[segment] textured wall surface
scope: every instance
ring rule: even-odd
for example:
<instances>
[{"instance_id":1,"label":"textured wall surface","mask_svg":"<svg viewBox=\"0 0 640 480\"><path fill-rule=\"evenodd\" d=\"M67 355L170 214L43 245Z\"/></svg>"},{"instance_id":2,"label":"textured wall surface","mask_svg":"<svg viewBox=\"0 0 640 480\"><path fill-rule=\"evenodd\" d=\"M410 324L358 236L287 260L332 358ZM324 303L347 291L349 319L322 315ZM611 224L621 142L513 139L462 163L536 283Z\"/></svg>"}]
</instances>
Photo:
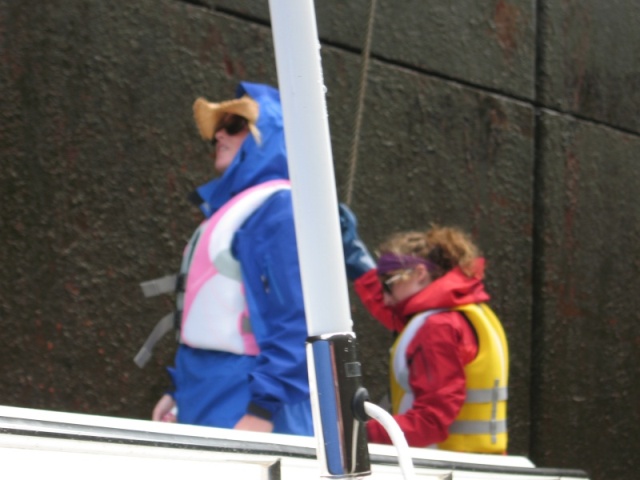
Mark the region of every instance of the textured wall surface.
<instances>
[{"instance_id":1,"label":"textured wall surface","mask_svg":"<svg viewBox=\"0 0 640 480\"><path fill-rule=\"evenodd\" d=\"M607 2L595 0L540 1L540 34L538 38L540 66L538 77L540 84L540 99L546 107L574 114L583 119L589 119L637 134L640 129L640 79L638 50L640 43L640 31L637 27L640 17L640 2L618 0Z\"/></svg>"},{"instance_id":2,"label":"textured wall surface","mask_svg":"<svg viewBox=\"0 0 640 480\"><path fill-rule=\"evenodd\" d=\"M535 258L537 275L534 323L533 403L532 448L535 458L546 464L588 464L594 478L633 478L637 471L637 460L630 452L639 445L638 406L640 402L638 312L640 308L638 296L640 217L635 197L640 181L640 171L636 166L640 149L640 138L562 115L545 112L540 121L540 196L539 251ZM573 439L560 448L558 443L561 438Z\"/></svg>"},{"instance_id":3,"label":"textured wall surface","mask_svg":"<svg viewBox=\"0 0 640 480\"><path fill-rule=\"evenodd\" d=\"M636 479L640 441L640 303L640 207L638 203L640 142L640 4L633 0L566 0L453 2L378 0L351 206L359 216L362 237L374 248L390 231L425 227L431 222L459 225L472 233L488 260L487 280L493 306L505 325L511 352L510 452L529 456L539 466L585 468L595 480ZM239 79L277 83L267 1L247 0L19 0L0 0L0 192L0 264L0 341L0 395L3 404L144 419L169 383L163 368L171 364L176 343L165 337L145 370L139 370L131 360L158 318L173 308L170 297L143 300L138 282L176 271L182 249L200 216L186 201L185 194L211 176L210 149L199 140L191 115L191 104L198 95L217 101L231 96ZM346 198L369 1L316 1L337 185L340 198ZM353 299L353 312L367 386L375 399L386 393L389 334L372 320Z\"/></svg>"}]
</instances>

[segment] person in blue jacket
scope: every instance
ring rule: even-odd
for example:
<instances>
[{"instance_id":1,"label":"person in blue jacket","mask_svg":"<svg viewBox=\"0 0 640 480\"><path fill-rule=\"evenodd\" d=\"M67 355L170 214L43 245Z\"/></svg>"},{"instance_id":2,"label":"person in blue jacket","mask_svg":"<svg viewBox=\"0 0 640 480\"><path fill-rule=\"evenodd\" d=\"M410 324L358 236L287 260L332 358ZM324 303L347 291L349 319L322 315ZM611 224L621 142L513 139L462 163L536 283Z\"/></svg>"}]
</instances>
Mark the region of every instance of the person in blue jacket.
<instances>
[{"instance_id":1,"label":"person in blue jacket","mask_svg":"<svg viewBox=\"0 0 640 480\"><path fill-rule=\"evenodd\" d=\"M177 296L181 318L180 341L171 375L175 389L161 398L151 415L154 420L257 431L305 435L313 435L305 346L307 332L296 243L279 92L271 86L242 81L237 88L236 99L213 104L200 97L194 104L194 117L202 138L212 143L215 149L214 168L219 176L199 187L190 197L200 208L205 218L185 249L182 272L186 278ZM177 410L177 419L170 413Z\"/></svg>"}]
</instances>

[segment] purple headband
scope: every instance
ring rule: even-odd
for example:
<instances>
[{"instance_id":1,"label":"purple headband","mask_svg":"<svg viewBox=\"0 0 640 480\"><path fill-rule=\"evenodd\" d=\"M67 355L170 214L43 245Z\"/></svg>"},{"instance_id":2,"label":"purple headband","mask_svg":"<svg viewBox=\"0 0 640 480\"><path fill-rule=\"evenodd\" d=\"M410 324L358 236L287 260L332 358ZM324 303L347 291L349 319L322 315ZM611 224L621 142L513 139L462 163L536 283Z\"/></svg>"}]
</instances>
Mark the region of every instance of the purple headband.
<instances>
[{"instance_id":1,"label":"purple headband","mask_svg":"<svg viewBox=\"0 0 640 480\"><path fill-rule=\"evenodd\" d=\"M390 253L384 253L379 258L377 262L377 269L379 274L384 275L394 271L412 268L418 265L424 265L430 273L436 270L436 265L432 262L423 258L409 255L402 255Z\"/></svg>"}]
</instances>

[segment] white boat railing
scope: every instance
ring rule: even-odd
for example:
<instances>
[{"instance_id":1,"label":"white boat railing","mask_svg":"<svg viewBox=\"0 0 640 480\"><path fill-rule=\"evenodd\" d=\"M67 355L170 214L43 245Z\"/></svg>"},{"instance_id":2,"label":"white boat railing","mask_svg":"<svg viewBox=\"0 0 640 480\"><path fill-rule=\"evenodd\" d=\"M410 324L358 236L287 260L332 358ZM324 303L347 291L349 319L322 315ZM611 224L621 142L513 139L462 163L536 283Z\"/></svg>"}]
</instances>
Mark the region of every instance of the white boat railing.
<instances>
[{"instance_id":1,"label":"white boat railing","mask_svg":"<svg viewBox=\"0 0 640 480\"><path fill-rule=\"evenodd\" d=\"M0 406L0 461L5 472L17 471L25 479L45 478L50 479L63 478L67 480L149 478L155 480L172 479L197 474L207 478L238 480L293 480L322 478L322 470L316 454L316 442L314 438L240 431L111 417ZM588 474L579 470L536 468L526 457L456 453L429 449L408 448L417 479L437 480L588 480ZM368 449L371 462L371 480L401 480L403 476L395 449L391 446L369 444Z\"/></svg>"}]
</instances>

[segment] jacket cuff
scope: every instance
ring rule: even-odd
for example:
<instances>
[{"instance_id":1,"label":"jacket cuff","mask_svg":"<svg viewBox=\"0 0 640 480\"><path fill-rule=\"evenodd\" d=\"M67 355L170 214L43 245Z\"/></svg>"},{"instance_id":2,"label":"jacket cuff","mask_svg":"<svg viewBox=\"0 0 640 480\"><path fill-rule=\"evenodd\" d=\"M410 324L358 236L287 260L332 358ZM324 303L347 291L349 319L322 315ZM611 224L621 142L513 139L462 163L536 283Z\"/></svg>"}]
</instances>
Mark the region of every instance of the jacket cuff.
<instances>
[{"instance_id":1,"label":"jacket cuff","mask_svg":"<svg viewBox=\"0 0 640 480\"><path fill-rule=\"evenodd\" d=\"M187 200L192 204L196 206L200 206L204 201L204 200L197 190L194 190L187 195Z\"/></svg>"},{"instance_id":2,"label":"jacket cuff","mask_svg":"<svg viewBox=\"0 0 640 480\"><path fill-rule=\"evenodd\" d=\"M270 411L254 403L249 403L247 409L247 413L265 420L272 421L273 415Z\"/></svg>"}]
</instances>

